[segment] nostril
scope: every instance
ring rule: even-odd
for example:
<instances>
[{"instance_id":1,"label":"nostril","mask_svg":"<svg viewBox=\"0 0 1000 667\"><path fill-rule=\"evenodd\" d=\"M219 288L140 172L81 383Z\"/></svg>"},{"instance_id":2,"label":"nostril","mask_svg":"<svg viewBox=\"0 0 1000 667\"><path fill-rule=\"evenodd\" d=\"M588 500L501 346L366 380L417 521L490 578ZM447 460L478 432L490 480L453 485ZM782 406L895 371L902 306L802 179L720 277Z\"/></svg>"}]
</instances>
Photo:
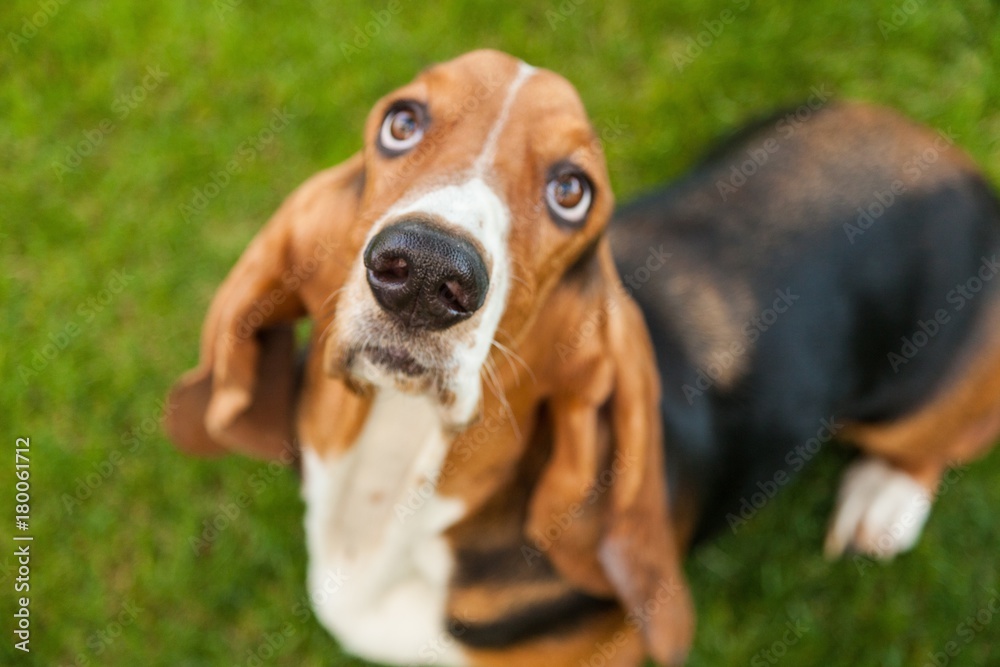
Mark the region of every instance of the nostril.
<instances>
[{"instance_id":1,"label":"nostril","mask_svg":"<svg viewBox=\"0 0 1000 667\"><path fill-rule=\"evenodd\" d=\"M457 313L465 314L469 312L468 304L469 300L467 291L462 287L460 283L454 280L449 280L440 286L439 291L439 298L449 309Z\"/></svg>"},{"instance_id":2,"label":"nostril","mask_svg":"<svg viewBox=\"0 0 1000 667\"><path fill-rule=\"evenodd\" d=\"M373 277L382 283L399 285L406 282L409 277L410 269L408 261L402 257L384 258L376 264L371 270Z\"/></svg>"}]
</instances>

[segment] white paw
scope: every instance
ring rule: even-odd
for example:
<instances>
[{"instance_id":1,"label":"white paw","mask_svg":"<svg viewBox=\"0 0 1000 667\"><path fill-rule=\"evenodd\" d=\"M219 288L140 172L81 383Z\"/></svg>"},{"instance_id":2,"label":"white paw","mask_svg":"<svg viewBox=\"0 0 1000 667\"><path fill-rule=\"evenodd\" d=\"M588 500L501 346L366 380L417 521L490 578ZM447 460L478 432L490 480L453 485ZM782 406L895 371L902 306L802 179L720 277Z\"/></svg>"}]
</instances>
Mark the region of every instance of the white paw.
<instances>
[{"instance_id":1,"label":"white paw","mask_svg":"<svg viewBox=\"0 0 1000 667\"><path fill-rule=\"evenodd\" d=\"M842 480L833 519L828 529L825 544L825 552L828 558L837 558L848 550L886 560L912 548L917 541L930 512L932 501L932 494L911 476L878 458L864 458L850 465Z\"/></svg>"}]
</instances>

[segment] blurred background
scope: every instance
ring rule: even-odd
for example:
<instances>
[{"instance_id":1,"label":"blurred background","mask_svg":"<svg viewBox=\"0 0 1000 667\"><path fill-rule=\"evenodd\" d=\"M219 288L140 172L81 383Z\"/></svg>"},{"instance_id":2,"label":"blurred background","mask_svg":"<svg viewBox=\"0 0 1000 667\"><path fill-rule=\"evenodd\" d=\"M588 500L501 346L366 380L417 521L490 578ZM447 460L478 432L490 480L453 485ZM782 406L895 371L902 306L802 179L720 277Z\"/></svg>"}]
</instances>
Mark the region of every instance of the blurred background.
<instances>
[{"instance_id":1,"label":"blurred background","mask_svg":"<svg viewBox=\"0 0 1000 667\"><path fill-rule=\"evenodd\" d=\"M990 0L766 3L755 0L636 2L482 0L267 3L260 0L129 2L121 0L6 0L0 7L0 417L6 451L0 469L3 509L0 579L3 623L0 665L363 665L345 655L305 610L305 550L295 473L244 459L192 460L177 454L158 430L162 398L173 379L196 362L199 327L212 293L250 239L288 193L312 173L346 158L360 147L362 124L373 102L429 65L478 47L496 47L563 74L578 87L604 144L619 201L682 173L710 143L746 120L819 93L887 104L953 136L1000 185L1000 8ZM964 469L941 496L917 550L886 566L863 560L823 561L821 543L844 453L830 445L817 465L739 530L695 552L687 563L700 621L690 665L988 665L1000 638L998 578L1000 454ZM33 562L31 580L32 654L12 648L14 565L12 534L15 438L31 437ZM242 492L252 501L234 511L231 502Z\"/></svg>"}]
</instances>

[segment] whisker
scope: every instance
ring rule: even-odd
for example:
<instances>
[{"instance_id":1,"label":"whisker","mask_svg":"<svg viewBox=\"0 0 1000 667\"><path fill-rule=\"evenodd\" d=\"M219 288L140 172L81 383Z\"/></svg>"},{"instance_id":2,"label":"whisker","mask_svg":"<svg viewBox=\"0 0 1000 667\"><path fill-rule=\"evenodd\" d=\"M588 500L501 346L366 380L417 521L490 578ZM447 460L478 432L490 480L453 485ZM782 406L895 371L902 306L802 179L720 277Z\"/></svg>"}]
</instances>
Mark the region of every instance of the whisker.
<instances>
[{"instance_id":1,"label":"whisker","mask_svg":"<svg viewBox=\"0 0 1000 667\"><path fill-rule=\"evenodd\" d=\"M495 365L491 359L487 359L482 368L492 380L491 384L493 392L504 411L507 418L510 423L516 438L520 441L521 435L517 422L514 417L513 411L506 396L498 377L498 372Z\"/></svg>"},{"instance_id":2,"label":"whisker","mask_svg":"<svg viewBox=\"0 0 1000 667\"><path fill-rule=\"evenodd\" d=\"M504 356L513 373L515 374L516 386L520 387L520 381L521 375L513 365L513 361L519 362L531 379L533 383L537 383L537 379L533 371L524 359L512 350L495 339L491 342Z\"/></svg>"},{"instance_id":3,"label":"whisker","mask_svg":"<svg viewBox=\"0 0 1000 667\"><path fill-rule=\"evenodd\" d=\"M502 345L495 340L491 342L492 346L496 347L504 357L506 359L508 367L511 371L514 377L515 387L520 387L521 379L521 374L513 364L511 358L507 353Z\"/></svg>"},{"instance_id":4,"label":"whisker","mask_svg":"<svg viewBox=\"0 0 1000 667\"><path fill-rule=\"evenodd\" d=\"M319 342L322 343L327 339L331 332L334 322L332 319L324 328L319 337Z\"/></svg>"},{"instance_id":5,"label":"whisker","mask_svg":"<svg viewBox=\"0 0 1000 667\"><path fill-rule=\"evenodd\" d=\"M342 292L346 290L346 285L332 292L320 305L320 316L323 317L329 316L336 308L326 309L330 306L332 301Z\"/></svg>"},{"instance_id":6,"label":"whisker","mask_svg":"<svg viewBox=\"0 0 1000 667\"><path fill-rule=\"evenodd\" d=\"M509 276L511 280L521 283L522 285L530 290L531 288L529 284L522 278L512 271Z\"/></svg>"},{"instance_id":7,"label":"whisker","mask_svg":"<svg viewBox=\"0 0 1000 667\"><path fill-rule=\"evenodd\" d=\"M511 334L501 327L497 327L497 336L503 335L509 342L510 340L513 344L514 338Z\"/></svg>"},{"instance_id":8,"label":"whisker","mask_svg":"<svg viewBox=\"0 0 1000 667\"><path fill-rule=\"evenodd\" d=\"M495 370L495 366L490 359L486 359L485 363L483 364L481 372L485 375L484 380L497 399L501 401L501 388Z\"/></svg>"}]
</instances>

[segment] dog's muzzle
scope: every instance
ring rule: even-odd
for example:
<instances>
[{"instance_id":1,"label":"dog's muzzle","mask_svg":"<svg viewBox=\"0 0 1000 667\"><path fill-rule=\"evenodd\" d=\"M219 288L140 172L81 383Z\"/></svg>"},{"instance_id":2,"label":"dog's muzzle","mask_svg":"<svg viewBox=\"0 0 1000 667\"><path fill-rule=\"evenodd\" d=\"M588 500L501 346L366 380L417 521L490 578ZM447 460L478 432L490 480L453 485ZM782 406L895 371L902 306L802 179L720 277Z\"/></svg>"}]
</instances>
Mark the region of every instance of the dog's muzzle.
<instances>
[{"instance_id":1,"label":"dog's muzzle","mask_svg":"<svg viewBox=\"0 0 1000 667\"><path fill-rule=\"evenodd\" d=\"M382 229L370 242L364 253L364 264L367 270L367 280L374 297L381 307L404 326L411 329L442 330L469 318L484 304L489 286L489 274L482 258L470 241L435 228L420 220L405 220Z\"/></svg>"}]
</instances>

